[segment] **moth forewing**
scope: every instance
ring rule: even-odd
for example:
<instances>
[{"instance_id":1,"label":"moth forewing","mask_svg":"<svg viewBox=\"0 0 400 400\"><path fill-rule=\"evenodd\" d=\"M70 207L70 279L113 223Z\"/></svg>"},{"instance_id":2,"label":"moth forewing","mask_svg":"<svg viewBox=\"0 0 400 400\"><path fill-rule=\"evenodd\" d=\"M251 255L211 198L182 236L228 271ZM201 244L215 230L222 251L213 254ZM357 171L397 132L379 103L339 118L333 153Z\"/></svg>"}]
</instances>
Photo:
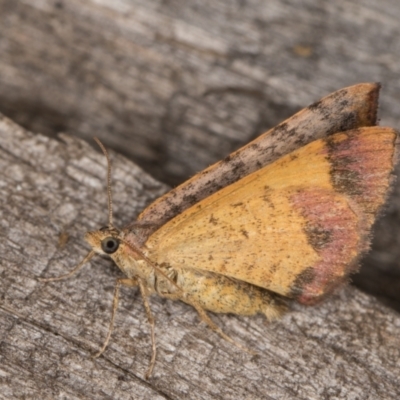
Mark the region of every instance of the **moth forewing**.
<instances>
[{"instance_id":1,"label":"moth forewing","mask_svg":"<svg viewBox=\"0 0 400 400\"><path fill-rule=\"evenodd\" d=\"M396 154L396 131L390 128L368 127L336 134L327 139L317 140L283 157L271 164L224 188L183 212L164 225L149 237L146 243L151 258L159 264L179 269L193 269L212 272L246 282L298 300L304 303L314 303L327 295L356 268L359 255L369 248L370 230L375 216L384 202L391 180Z\"/></svg>"}]
</instances>

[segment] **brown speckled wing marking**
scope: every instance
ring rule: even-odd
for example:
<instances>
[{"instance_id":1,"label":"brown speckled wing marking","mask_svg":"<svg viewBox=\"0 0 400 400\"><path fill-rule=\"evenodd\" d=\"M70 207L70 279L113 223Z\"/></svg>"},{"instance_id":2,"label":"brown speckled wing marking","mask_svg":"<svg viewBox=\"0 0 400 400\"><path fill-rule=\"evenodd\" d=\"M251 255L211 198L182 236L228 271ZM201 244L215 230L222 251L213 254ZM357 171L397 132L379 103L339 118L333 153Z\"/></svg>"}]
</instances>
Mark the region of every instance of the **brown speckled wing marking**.
<instances>
[{"instance_id":1,"label":"brown speckled wing marking","mask_svg":"<svg viewBox=\"0 0 400 400\"><path fill-rule=\"evenodd\" d=\"M144 210L139 217L137 226L139 230L142 225L141 242L145 241L149 235L165 223L188 208L228 185L273 162L283 156L315 140L338 132L376 124L376 116L380 84L372 83L364 83L345 88L335 92L301 111L240 149L230 155L225 159L211 166L161 197Z\"/></svg>"},{"instance_id":2,"label":"brown speckled wing marking","mask_svg":"<svg viewBox=\"0 0 400 400\"><path fill-rule=\"evenodd\" d=\"M335 134L328 138L315 141L287 155L210 196L172 219L151 235L146 244L149 257L161 265L167 264L175 268L190 268L211 271L259 286L308 304L314 303L326 295L351 272L356 268L359 254L368 248L370 228L377 213L384 200L390 184L395 154L396 131L389 128L371 127Z\"/></svg>"}]
</instances>

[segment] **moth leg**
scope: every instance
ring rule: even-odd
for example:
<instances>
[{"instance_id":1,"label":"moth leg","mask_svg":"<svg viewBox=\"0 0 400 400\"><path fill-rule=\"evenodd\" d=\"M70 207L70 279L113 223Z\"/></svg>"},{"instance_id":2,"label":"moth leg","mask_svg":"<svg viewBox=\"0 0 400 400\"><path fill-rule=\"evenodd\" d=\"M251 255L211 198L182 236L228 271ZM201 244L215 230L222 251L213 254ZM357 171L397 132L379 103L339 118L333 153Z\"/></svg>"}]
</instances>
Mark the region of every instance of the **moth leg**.
<instances>
[{"instance_id":1,"label":"moth leg","mask_svg":"<svg viewBox=\"0 0 400 400\"><path fill-rule=\"evenodd\" d=\"M251 350L245 346L242 345L223 332L223 330L213 322L206 312L198 303L191 301L191 303L195 309L196 309L199 314L201 319L215 332L219 334L222 338L226 340L242 350L243 350L253 355L257 354L255 351Z\"/></svg>"},{"instance_id":2,"label":"moth leg","mask_svg":"<svg viewBox=\"0 0 400 400\"><path fill-rule=\"evenodd\" d=\"M138 282L143 301L149 324L150 324L151 330L152 353L152 358L151 356L150 364L145 376L147 380L152 374L155 365L156 357L156 352L155 329L155 321L151 311L150 306L148 300L148 294L144 284L139 278Z\"/></svg>"},{"instance_id":3,"label":"moth leg","mask_svg":"<svg viewBox=\"0 0 400 400\"><path fill-rule=\"evenodd\" d=\"M173 300L182 300L191 305L195 308L199 315L202 321L204 321L212 330L218 334L224 339L230 343L243 350L253 355L257 355L257 352L253 351L237 342L229 336L223 332L223 330L214 323L208 315L204 308L198 303L193 299L189 299L185 295L183 300L181 293L176 294L163 294L163 297Z\"/></svg>"},{"instance_id":4,"label":"moth leg","mask_svg":"<svg viewBox=\"0 0 400 400\"><path fill-rule=\"evenodd\" d=\"M95 255L95 251L90 251L86 257L76 266L69 272L66 274L57 277L45 278L38 278L38 280L42 282L46 282L57 281L69 278L73 275L85 264Z\"/></svg>"},{"instance_id":5,"label":"moth leg","mask_svg":"<svg viewBox=\"0 0 400 400\"><path fill-rule=\"evenodd\" d=\"M121 285L128 287L134 287L138 285L137 279L131 278L121 278L117 279L114 291L113 302L112 313L108 331L105 341L102 347L99 352L94 355L94 359L95 358L99 357L105 350L109 342L112 332L114 324L115 316L118 305L119 299L119 292Z\"/></svg>"}]
</instances>

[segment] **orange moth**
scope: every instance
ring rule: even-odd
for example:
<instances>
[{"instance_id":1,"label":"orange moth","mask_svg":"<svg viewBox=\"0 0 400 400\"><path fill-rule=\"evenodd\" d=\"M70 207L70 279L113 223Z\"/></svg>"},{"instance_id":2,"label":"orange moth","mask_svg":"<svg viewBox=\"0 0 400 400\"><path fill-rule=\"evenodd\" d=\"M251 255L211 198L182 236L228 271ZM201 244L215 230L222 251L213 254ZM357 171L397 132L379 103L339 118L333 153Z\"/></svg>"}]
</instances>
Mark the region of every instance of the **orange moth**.
<instances>
[{"instance_id":1,"label":"orange moth","mask_svg":"<svg viewBox=\"0 0 400 400\"><path fill-rule=\"evenodd\" d=\"M155 362L156 353L154 323L147 297L154 294L171 299L178 299L194 306L204 321L224 338L241 347L212 322L206 311L244 315L265 314L270 321L286 310L286 299L296 300L303 304L314 304L328 295L357 269L359 257L369 249L372 225L387 196L397 155L397 134L394 129L376 126L379 84L365 83L342 89L320 100L169 192L145 209L134 223L122 229L113 226L109 161L108 168L109 222L106 227L86 234L85 239L93 248L84 260L69 273L57 278L42 279L48 281L68 278L97 253L109 255L127 277L116 282L111 321L107 337L99 355L105 350L111 335L120 286L139 286L152 330L153 353L147 377L151 375ZM104 153L108 156L102 144L98 141Z\"/></svg>"}]
</instances>

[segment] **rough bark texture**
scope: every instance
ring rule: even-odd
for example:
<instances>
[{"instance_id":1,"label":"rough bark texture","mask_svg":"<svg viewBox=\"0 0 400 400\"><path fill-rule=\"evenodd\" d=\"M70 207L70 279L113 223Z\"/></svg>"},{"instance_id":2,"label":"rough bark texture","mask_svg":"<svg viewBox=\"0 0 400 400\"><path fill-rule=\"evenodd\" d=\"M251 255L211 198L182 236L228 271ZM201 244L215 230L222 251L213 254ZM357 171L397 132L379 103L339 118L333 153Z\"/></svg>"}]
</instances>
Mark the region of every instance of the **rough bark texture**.
<instances>
[{"instance_id":1,"label":"rough bark texture","mask_svg":"<svg viewBox=\"0 0 400 400\"><path fill-rule=\"evenodd\" d=\"M96 134L109 146L130 157L162 181L175 184L232 151L301 108L338 88L364 81L380 81L383 85L381 100L381 124L400 128L399 4L398 0L321 2L310 0L233 1L43 0L0 0L0 111L31 130L55 137L61 131L87 139ZM260 357L251 357L230 346L203 325L198 326L196 313L189 306L153 298L152 307L157 319L158 361L153 379L149 382L142 380L151 353L146 318L137 291L124 289L111 345L102 358L93 361L89 356L99 347L106 334L114 280L119 274L112 264L98 258L69 281L41 284L35 277L62 274L84 256L83 232L106 223L105 168L104 158L81 141L67 137L57 140L25 132L3 118L0 123L0 236L0 297L0 398L114 398L312 399L333 398L359 399L398 398L400 316L380 303L350 287L319 308L298 308L280 321L268 326L263 318L214 317L227 333L260 352ZM399 223L400 185L396 186L391 202L375 236L374 250L363 264L370 266L353 279L394 307L400 310L400 246ZM146 204L167 190L128 161L117 156L114 169L115 221L129 223Z\"/></svg>"}]
</instances>

